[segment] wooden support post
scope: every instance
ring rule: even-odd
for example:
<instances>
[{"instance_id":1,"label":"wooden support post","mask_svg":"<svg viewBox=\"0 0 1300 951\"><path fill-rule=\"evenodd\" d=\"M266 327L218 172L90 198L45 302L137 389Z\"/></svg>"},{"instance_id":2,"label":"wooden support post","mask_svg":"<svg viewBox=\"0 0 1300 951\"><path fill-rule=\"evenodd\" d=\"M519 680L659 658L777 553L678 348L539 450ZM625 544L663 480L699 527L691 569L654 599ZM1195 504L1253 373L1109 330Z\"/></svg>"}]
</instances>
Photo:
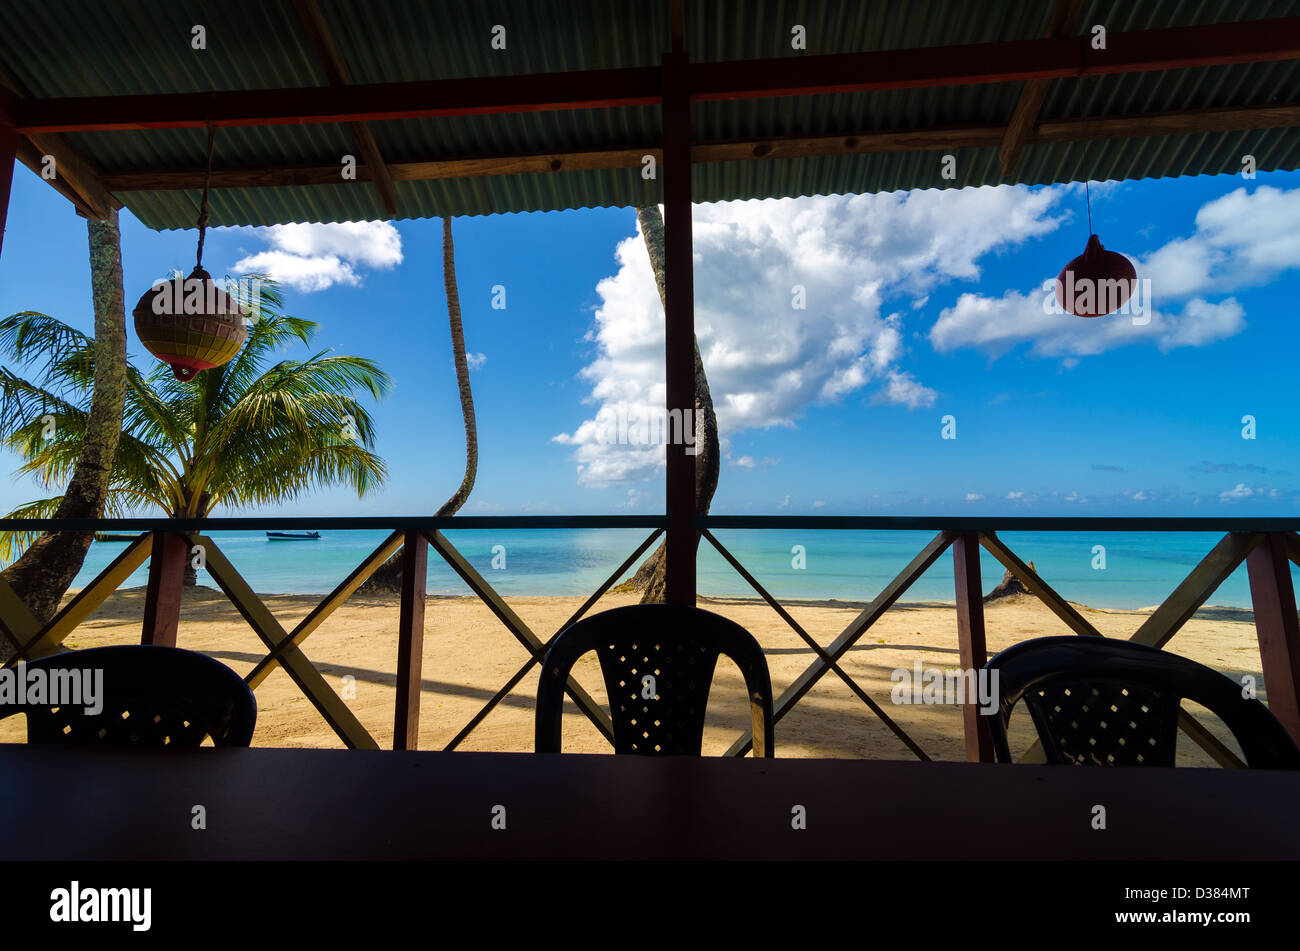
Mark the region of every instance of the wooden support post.
<instances>
[{"instance_id":1,"label":"wooden support post","mask_svg":"<svg viewBox=\"0 0 1300 951\"><path fill-rule=\"evenodd\" d=\"M188 539L182 535L159 531L153 535L141 643L147 645L176 646L183 590L186 561L189 553Z\"/></svg>"},{"instance_id":2,"label":"wooden support post","mask_svg":"<svg viewBox=\"0 0 1300 951\"><path fill-rule=\"evenodd\" d=\"M1271 711L1286 727L1295 739L1300 743L1300 624L1297 617L1297 605L1290 570L1286 535L1273 533L1263 537L1247 557L1247 566L1268 705Z\"/></svg>"},{"instance_id":3,"label":"wooden support post","mask_svg":"<svg viewBox=\"0 0 1300 951\"><path fill-rule=\"evenodd\" d=\"M952 543L961 667L965 671L980 671L987 660L980 561L980 542L978 533L963 533ZM962 709L967 762L992 762L994 758L990 733L984 716L980 711L978 698L967 697Z\"/></svg>"},{"instance_id":4,"label":"wooden support post","mask_svg":"<svg viewBox=\"0 0 1300 951\"><path fill-rule=\"evenodd\" d=\"M421 690L428 542L419 530L404 532L402 555L402 583L399 622L398 664L393 743L396 750L413 750L418 748L419 716Z\"/></svg>"},{"instance_id":5,"label":"wooden support post","mask_svg":"<svg viewBox=\"0 0 1300 951\"><path fill-rule=\"evenodd\" d=\"M687 82L688 61L684 52L663 55L663 114L664 148L661 172L664 176L666 304L665 318L666 406L666 508L667 518L665 595L668 603L694 606L696 597L696 551L699 539L694 526L695 504L695 391L690 130L689 88Z\"/></svg>"},{"instance_id":6,"label":"wooden support post","mask_svg":"<svg viewBox=\"0 0 1300 951\"><path fill-rule=\"evenodd\" d=\"M0 250L2 250L14 168L18 144L18 137L13 124L13 97L0 87Z\"/></svg>"}]
</instances>

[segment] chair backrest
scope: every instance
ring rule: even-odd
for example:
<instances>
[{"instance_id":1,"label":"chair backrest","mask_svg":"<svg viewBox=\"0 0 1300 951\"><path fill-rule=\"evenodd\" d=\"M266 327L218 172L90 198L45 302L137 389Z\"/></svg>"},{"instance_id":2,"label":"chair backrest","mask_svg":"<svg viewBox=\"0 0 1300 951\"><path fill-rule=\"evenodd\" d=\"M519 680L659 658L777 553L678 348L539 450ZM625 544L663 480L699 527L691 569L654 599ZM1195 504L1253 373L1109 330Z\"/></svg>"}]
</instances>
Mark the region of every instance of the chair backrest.
<instances>
[{"instance_id":1,"label":"chair backrest","mask_svg":"<svg viewBox=\"0 0 1300 951\"><path fill-rule=\"evenodd\" d=\"M15 667L0 676L25 678L25 703L0 703L0 717L25 711L28 718L28 743L53 743L196 747L209 735L216 746L249 746L256 721L256 700L239 674L207 655L172 647L127 644L56 653ZM44 680L43 694L34 695L33 682ZM86 712L92 698L97 709Z\"/></svg>"},{"instance_id":2,"label":"chair backrest","mask_svg":"<svg viewBox=\"0 0 1300 951\"><path fill-rule=\"evenodd\" d=\"M593 650L597 652L609 699L616 753L700 755L706 707L718 654L724 654L736 664L744 677L750 705L756 756L773 756L773 712L769 672L761 647L747 630L724 617L690 606L654 604L616 608L582 619L561 632L546 655L539 684L536 717L536 752L560 752L562 704L570 671L578 658Z\"/></svg>"},{"instance_id":3,"label":"chair backrest","mask_svg":"<svg viewBox=\"0 0 1300 951\"><path fill-rule=\"evenodd\" d=\"M1181 699L1193 700L1217 715L1234 735L1250 768L1300 769L1300 748L1262 702L1243 696L1242 685L1195 661L1141 644L1107 638L1073 635L1033 639L1013 646L987 661L986 670L997 670L998 709L988 717L997 762L1012 763L1006 731L1012 709L1022 698L1028 708L1048 763L1108 766L1173 766Z\"/></svg>"}]
</instances>

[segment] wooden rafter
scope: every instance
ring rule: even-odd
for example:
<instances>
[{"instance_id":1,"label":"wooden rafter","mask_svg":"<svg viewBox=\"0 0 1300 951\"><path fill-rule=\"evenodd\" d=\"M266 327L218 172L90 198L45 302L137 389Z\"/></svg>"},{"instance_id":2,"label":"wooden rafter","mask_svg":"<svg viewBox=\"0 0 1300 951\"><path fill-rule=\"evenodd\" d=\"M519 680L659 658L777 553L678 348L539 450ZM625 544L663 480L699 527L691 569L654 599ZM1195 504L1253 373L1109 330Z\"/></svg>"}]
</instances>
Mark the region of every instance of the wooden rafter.
<instances>
[{"instance_id":1,"label":"wooden rafter","mask_svg":"<svg viewBox=\"0 0 1300 951\"><path fill-rule=\"evenodd\" d=\"M1300 18L1291 17L1139 31L1109 33L1104 50L1094 50L1078 38L1042 39L774 59L689 64L685 79L691 102L937 87L1157 71L1195 67L1300 59ZM23 100L17 104L15 125L22 133L200 127L207 123L235 126L329 123L655 105L662 99L663 73L653 66L529 75L344 86Z\"/></svg>"},{"instance_id":2,"label":"wooden rafter","mask_svg":"<svg viewBox=\"0 0 1300 951\"><path fill-rule=\"evenodd\" d=\"M54 159L54 177L47 180L49 184L72 202L76 211L84 217L102 219L120 205L103 184L100 172L92 162L65 141L62 135L52 134L17 135L14 145L16 158L36 174L43 177L47 166L46 155ZM0 126L5 136L14 132L10 124L21 100L10 77L0 72ZM12 170L7 166L3 175Z\"/></svg>"},{"instance_id":3,"label":"wooden rafter","mask_svg":"<svg viewBox=\"0 0 1300 951\"><path fill-rule=\"evenodd\" d=\"M692 164L751 160L997 147L1004 140L1007 129L1001 125L950 128L867 132L846 135L778 138L696 143L691 148ZM1030 143L1048 143L1097 139L1233 131L1300 126L1300 104L1097 118L1043 123L1026 139ZM661 161L662 151L658 144L647 143L640 147L526 155L499 155L387 164L386 169L394 181L415 181L486 176L638 168L647 154ZM251 188L342 183L337 165L279 168L217 169L212 174L213 188ZM103 185L111 191L139 191L201 189L205 170L194 169L141 171L104 174ZM358 181L371 180L365 167L358 168Z\"/></svg>"},{"instance_id":4,"label":"wooden rafter","mask_svg":"<svg viewBox=\"0 0 1300 951\"><path fill-rule=\"evenodd\" d=\"M999 148L999 158L1003 176L1010 176L1014 171L1021 155L1037 123L1041 108L1052 83L1051 79L1034 79L1025 81ZM1084 0L1057 0L1051 14L1046 35L1050 38L1064 38L1074 32Z\"/></svg>"},{"instance_id":5,"label":"wooden rafter","mask_svg":"<svg viewBox=\"0 0 1300 951\"><path fill-rule=\"evenodd\" d=\"M317 0L294 0L295 11L305 30L331 86L342 87L351 85L350 74L334 40L332 33L321 12ZM352 122L349 128L366 167L370 172L369 176L389 217L397 217L397 199L395 187L370 127L365 122ZM339 169L335 168L335 175L339 176Z\"/></svg>"}]
</instances>

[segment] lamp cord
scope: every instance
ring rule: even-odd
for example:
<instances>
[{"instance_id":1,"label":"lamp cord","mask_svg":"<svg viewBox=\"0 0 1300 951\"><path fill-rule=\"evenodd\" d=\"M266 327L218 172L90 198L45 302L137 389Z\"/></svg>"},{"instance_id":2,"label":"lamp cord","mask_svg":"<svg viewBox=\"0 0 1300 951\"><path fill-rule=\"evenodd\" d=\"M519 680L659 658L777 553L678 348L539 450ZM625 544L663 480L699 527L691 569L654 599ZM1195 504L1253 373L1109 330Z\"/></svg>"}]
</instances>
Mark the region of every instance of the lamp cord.
<instances>
[{"instance_id":1,"label":"lamp cord","mask_svg":"<svg viewBox=\"0 0 1300 951\"><path fill-rule=\"evenodd\" d=\"M206 229L209 218L208 203L212 166L214 135L215 130L209 119L207 125L206 170L200 210L197 222L199 233L196 260L196 267L201 268Z\"/></svg>"}]
</instances>

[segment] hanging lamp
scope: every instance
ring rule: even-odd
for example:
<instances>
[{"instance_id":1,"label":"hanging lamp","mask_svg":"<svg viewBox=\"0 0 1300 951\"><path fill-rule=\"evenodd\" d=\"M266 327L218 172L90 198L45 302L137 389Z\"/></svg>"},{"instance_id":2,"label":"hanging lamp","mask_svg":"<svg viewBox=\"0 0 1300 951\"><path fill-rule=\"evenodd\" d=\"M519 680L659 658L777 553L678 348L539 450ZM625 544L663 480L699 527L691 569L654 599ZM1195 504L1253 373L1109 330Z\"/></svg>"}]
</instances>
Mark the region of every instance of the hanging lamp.
<instances>
[{"instance_id":1,"label":"hanging lamp","mask_svg":"<svg viewBox=\"0 0 1300 951\"><path fill-rule=\"evenodd\" d=\"M1058 302L1065 311L1075 316L1090 318L1105 316L1119 309L1129 300L1136 288L1136 272L1132 263L1124 255L1105 249L1092 229L1089 186L1085 183L1089 230L1090 235L1084 252L1067 263L1058 276L1055 286L1055 294Z\"/></svg>"},{"instance_id":2,"label":"hanging lamp","mask_svg":"<svg viewBox=\"0 0 1300 951\"><path fill-rule=\"evenodd\" d=\"M208 218L208 203L212 165L214 130L209 121L207 128L207 150L205 179L197 225L199 232L195 269L184 280L178 274L173 280L157 283L143 295L133 312L136 333L142 344L158 359L170 366L177 380L192 381L200 371L225 364L239 352L247 337L246 310L214 280L201 264Z\"/></svg>"}]
</instances>

